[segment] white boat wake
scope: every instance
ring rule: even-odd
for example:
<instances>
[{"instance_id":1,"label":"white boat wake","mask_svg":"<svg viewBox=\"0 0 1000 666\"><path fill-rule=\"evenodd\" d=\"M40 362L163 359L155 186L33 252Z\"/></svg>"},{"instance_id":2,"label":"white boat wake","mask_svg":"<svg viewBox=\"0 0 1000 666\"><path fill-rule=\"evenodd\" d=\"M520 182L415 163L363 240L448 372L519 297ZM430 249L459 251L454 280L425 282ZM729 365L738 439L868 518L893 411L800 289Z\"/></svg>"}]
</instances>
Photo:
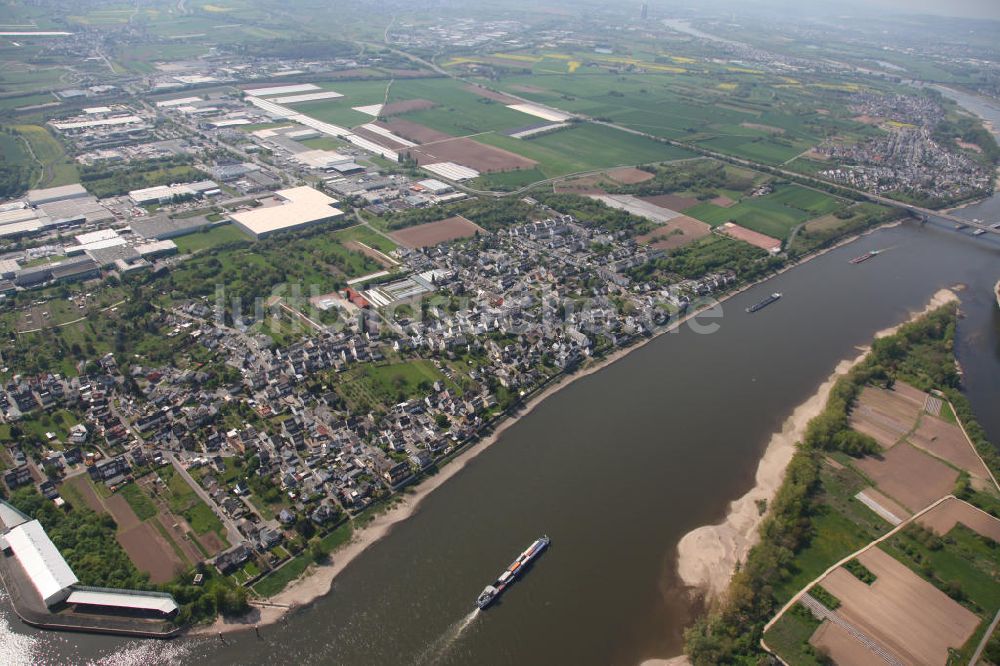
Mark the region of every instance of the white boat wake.
<instances>
[{"instance_id":1,"label":"white boat wake","mask_svg":"<svg viewBox=\"0 0 1000 666\"><path fill-rule=\"evenodd\" d=\"M442 635L425 649L414 662L418 666L438 662L448 653L462 635L472 624L480 613L480 609L476 608L460 620L450 625Z\"/></svg>"}]
</instances>

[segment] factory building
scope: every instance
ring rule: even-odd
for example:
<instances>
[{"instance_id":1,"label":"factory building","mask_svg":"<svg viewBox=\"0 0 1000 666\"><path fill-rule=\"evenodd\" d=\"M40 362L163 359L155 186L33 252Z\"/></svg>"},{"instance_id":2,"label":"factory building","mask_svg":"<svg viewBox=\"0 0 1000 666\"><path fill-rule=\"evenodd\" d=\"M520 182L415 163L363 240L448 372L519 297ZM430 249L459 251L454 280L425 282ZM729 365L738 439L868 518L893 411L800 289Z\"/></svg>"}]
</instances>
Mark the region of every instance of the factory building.
<instances>
[{"instance_id":1,"label":"factory building","mask_svg":"<svg viewBox=\"0 0 1000 666\"><path fill-rule=\"evenodd\" d=\"M274 200L267 201L260 207L252 210L231 214L232 221L257 239L261 239L274 233L299 229L333 220L343 216L343 212L334 207L336 200L309 186L302 186L275 192Z\"/></svg>"}]
</instances>

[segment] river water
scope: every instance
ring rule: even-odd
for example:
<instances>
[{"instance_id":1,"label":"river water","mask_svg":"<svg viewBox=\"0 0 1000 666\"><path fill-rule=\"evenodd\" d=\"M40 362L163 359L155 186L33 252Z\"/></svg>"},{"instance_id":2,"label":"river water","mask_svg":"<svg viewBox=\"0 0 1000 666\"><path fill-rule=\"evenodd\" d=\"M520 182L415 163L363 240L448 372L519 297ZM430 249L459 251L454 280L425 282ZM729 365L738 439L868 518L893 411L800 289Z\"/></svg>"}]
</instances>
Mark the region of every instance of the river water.
<instances>
[{"instance_id":1,"label":"river water","mask_svg":"<svg viewBox=\"0 0 1000 666\"><path fill-rule=\"evenodd\" d=\"M16 620L6 602L0 604L0 663L213 664L634 664L648 657L679 653L682 629L695 612L674 575L676 544L687 530L722 519L729 502L751 488L757 463L769 439L795 407L812 394L840 360L853 357L875 332L902 321L942 287L964 284L957 348L975 411L994 441L1000 441L1000 318L991 290L1000 275L1000 240L933 226L908 223L879 231L796 268L725 303L717 332L706 336L687 328L662 336L609 367L558 392L504 433L499 441L423 502L418 512L348 567L335 583L331 594L256 637L251 632L220 639L181 639L166 643L32 631ZM486 613L471 613L476 595L519 552L543 532L552 537L552 548ZM965 216L1000 222L1000 197L960 211ZM743 309L772 291L784 292L783 300L751 316ZM848 265L848 259L876 247L886 251L861 265Z\"/></svg>"}]
</instances>

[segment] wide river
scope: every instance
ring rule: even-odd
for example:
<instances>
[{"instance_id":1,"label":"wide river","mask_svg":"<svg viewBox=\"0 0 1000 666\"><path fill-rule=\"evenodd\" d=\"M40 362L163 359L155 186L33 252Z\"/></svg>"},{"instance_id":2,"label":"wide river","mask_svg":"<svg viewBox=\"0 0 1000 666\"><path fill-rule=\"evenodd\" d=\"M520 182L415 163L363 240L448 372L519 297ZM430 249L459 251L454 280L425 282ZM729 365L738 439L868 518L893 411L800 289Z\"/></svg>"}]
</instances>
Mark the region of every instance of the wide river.
<instances>
[{"instance_id":1,"label":"wide river","mask_svg":"<svg viewBox=\"0 0 1000 666\"><path fill-rule=\"evenodd\" d=\"M827 378L840 360L854 357L876 331L900 322L943 287L964 284L957 348L974 408L995 442L1000 434L1000 316L991 291L1000 274L1000 240L908 222L867 236L796 268L725 303L716 333L700 335L687 327L661 337L609 367L558 392L504 433L499 441L423 502L419 511L347 568L334 584L332 593L256 637L250 632L220 639L180 639L168 643L32 631L19 622L6 603L0 604L0 664L80 663L321 664L635 664L645 658L680 653L683 628L695 611L674 575L676 544L689 529L723 519L728 503L751 488L757 463L773 431ZM475 596L526 545L545 532L554 545L519 583L486 613L471 613ZM1000 197L960 214L1000 222ZM743 309L772 291L784 292L783 300L751 316ZM848 265L848 259L876 247L887 251L862 265Z\"/></svg>"}]
</instances>

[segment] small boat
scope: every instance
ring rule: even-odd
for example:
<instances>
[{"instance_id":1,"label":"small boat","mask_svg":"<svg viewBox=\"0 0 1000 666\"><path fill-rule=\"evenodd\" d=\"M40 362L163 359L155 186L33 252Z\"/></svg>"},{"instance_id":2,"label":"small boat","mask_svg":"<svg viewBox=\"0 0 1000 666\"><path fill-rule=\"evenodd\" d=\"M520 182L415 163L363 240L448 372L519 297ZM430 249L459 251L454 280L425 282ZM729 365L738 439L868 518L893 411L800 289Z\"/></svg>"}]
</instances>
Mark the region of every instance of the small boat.
<instances>
[{"instance_id":1,"label":"small boat","mask_svg":"<svg viewBox=\"0 0 1000 666\"><path fill-rule=\"evenodd\" d=\"M746 312L751 313L756 312L779 300L783 295L779 292L775 292L759 302L746 308Z\"/></svg>"}]
</instances>

